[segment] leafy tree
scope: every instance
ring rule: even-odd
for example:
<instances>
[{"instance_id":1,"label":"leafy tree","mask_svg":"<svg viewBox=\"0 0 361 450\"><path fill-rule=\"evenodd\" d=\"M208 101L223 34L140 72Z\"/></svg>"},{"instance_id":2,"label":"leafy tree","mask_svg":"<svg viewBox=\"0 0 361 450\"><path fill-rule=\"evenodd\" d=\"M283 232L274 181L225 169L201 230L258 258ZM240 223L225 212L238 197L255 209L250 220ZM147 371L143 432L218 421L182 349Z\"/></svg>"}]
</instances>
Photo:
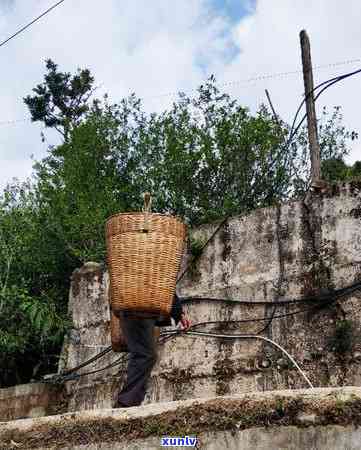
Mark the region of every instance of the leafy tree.
<instances>
[{"instance_id":1,"label":"leafy tree","mask_svg":"<svg viewBox=\"0 0 361 450\"><path fill-rule=\"evenodd\" d=\"M343 124L341 110L339 106L333 108L331 113L324 107L321 116L318 121L318 132L320 147L321 171L321 175L325 180L332 181L340 181L339 177L343 169L344 159L349 153L349 148L348 143L358 139L358 134L354 131L347 130ZM293 155L293 172L292 176L293 194L295 196L302 195L308 188L310 184L311 178L309 147L307 129L305 125L291 144L290 149Z\"/></svg>"},{"instance_id":2,"label":"leafy tree","mask_svg":"<svg viewBox=\"0 0 361 450\"><path fill-rule=\"evenodd\" d=\"M29 109L31 116L33 122L40 121L44 123L46 127L54 128L67 140L69 133L75 126L79 124L80 120L89 109L88 102L94 91L93 85L94 79L88 69L78 70L77 74L73 76L69 73L58 71L58 67L50 58L45 61L47 72L44 77L44 83L37 85L32 91L37 95L31 96L29 95L23 99Z\"/></svg>"},{"instance_id":3,"label":"leafy tree","mask_svg":"<svg viewBox=\"0 0 361 450\"><path fill-rule=\"evenodd\" d=\"M322 175L324 179L330 182L335 182L348 181L361 176L361 162L357 161L351 166L346 164L343 159L339 158L332 158L323 161L321 167L322 171Z\"/></svg>"},{"instance_id":4,"label":"leafy tree","mask_svg":"<svg viewBox=\"0 0 361 450\"><path fill-rule=\"evenodd\" d=\"M154 193L154 202L156 209L182 216L192 225L219 219L225 215L238 214L260 206L270 205L285 194L289 181L289 154L284 152L281 145L286 129L279 129L264 107L254 116L227 95L220 93L213 82L209 82L199 88L197 98L191 99L184 96L170 109L159 116L152 115L138 144L139 148L137 153L142 155L143 164L138 167L139 171L137 178L144 188Z\"/></svg>"},{"instance_id":5,"label":"leafy tree","mask_svg":"<svg viewBox=\"0 0 361 450\"><path fill-rule=\"evenodd\" d=\"M117 107L98 104L90 110L85 121L71 131L69 141L51 150L48 157L34 165L37 195L42 199L42 207L47 209L46 227L53 232L68 254L78 265L88 260L105 260L104 227L106 219L116 212L134 209L134 199L140 198L141 194L134 179L134 166L136 162L132 150L132 143L135 133L131 122L137 121L138 101L131 98Z\"/></svg>"},{"instance_id":6,"label":"leafy tree","mask_svg":"<svg viewBox=\"0 0 361 450\"><path fill-rule=\"evenodd\" d=\"M324 180L331 182L343 181L349 178L350 169L347 165L342 158L334 158L328 159L323 161L321 165L322 176Z\"/></svg>"},{"instance_id":7,"label":"leafy tree","mask_svg":"<svg viewBox=\"0 0 361 450\"><path fill-rule=\"evenodd\" d=\"M60 247L54 249L55 241L51 243L41 225L36 214L36 207L29 184L9 186L4 192L0 204L0 368L0 387L22 382L42 373L47 373L56 361L54 354L58 353L67 324L65 304L58 301L65 287ZM57 251L55 255L50 252Z\"/></svg>"},{"instance_id":8,"label":"leafy tree","mask_svg":"<svg viewBox=\"0 0 361 450\"><path fill-rule=\"evenodd\" d=\"M356 161L351 168L351 174L350 174L352 178L360 178L361 176L361 161Z\"/></svg>"}]
</instances>

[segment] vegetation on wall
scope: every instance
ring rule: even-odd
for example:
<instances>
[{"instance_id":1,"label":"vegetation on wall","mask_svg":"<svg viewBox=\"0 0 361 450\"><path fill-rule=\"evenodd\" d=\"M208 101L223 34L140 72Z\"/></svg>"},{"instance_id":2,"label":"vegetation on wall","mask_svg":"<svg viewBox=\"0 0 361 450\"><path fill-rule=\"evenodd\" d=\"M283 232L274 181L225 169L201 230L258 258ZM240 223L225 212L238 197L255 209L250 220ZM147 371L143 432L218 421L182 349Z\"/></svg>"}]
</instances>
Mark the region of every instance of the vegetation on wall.
<instances>
[{"instance_id":1,"label":"vegetation on wall","mask_svg":"<svg viewBox=\"0 0 361 450\"><path fill-rule=\"evenodd\" d=\"M74 75L60 72L54 62L47 60L44 79L25 100L33 120L55 129L64 137L61 145L49 147L47 157L35 163L32 178L25 183L13 183L6 188L0 197L0 368L0 387L20 383L54 370L63 336L68 324L66 313L70 274L87 260L103 261L105 256L104 224L107 217L117 212L141 209L143 191L153 192L153 210L179 215L191 226L246 212L258 207L269 206L301 194L307 187L309 180L309 164L307 134L304 128L290 146L285 145L289 129L287 123L276 123L264 106L254 115L228 95L220 92L213 77L199 88L194 98L181 94L170 109L158 114L148 114L143 108L141 101L133 95L112 105L107 97L93 100L95 80L88 70L80 70ZM323 170L328 180L344 180L361 174L361 162L349 168L344 161L349 142L358 136L342 127L340 108L336 108L330 113L325 110L319 124Z\"/></svg>"},{"instance_id":2,"label":"vegetation on wall","mask_svg":"<svg viewBox=\"0 0 361 450\"><path fill-rule=\"evenodd\" d=\"M335 329L333 334L330 338L330 345L333 351L340 356L340 355L344 355L352 351L355 339L355 332L353 323L347 319L338 320L335 325Z\"/></svg>"}]
</instances>

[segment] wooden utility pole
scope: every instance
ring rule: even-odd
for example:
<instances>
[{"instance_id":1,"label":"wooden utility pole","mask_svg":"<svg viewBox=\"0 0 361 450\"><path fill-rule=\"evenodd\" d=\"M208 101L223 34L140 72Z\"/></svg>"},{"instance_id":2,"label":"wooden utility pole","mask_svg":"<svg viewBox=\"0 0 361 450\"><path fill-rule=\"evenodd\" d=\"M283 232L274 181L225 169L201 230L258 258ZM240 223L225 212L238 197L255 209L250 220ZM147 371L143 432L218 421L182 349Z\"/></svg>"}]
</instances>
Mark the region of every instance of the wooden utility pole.
<instances>
[{"instance_id":1,"label":"wooden utility pole","mask_svg":"<svg viewBox=\"0 0 361 450\"><path fill-rule=\"evenodd\" d=\"M300 40L302 56L303 73L304 81L305 95L307 118L308 130L309 146L310 146L312 186L317 188L321 181L320 156L320 150L317 129L317 122L315 109L313 76L311 59L310 42L307 34L305 30L300 31Z\"/></svg>"}]
</instances>

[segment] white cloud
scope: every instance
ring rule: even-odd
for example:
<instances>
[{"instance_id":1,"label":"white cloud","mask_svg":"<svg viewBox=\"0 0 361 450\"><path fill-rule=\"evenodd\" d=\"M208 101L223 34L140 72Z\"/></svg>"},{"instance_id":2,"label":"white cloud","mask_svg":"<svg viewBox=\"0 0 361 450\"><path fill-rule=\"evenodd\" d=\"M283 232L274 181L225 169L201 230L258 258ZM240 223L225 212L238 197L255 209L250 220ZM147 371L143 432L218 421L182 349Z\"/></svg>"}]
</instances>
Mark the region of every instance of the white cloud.
<instances>
[{"instance_id":1,"label":"white cloud","mask_svg":"<svg viewBox=\"0 0 361 450\"><path fill-rule=\"evenodd\" d=\"M130 1L106 0L102 2L80 0L76 2L66 1L22 34L1 48L2 70L0 122L25 117L27 112L22 100L38 82L42 82L44 71L44 60L49 57L59 64L60 70L74 72L77 67L89 67L96 78L96 83L103 85L102 92L107 91L113 101L118 101L121 97L135 91L139 96L176 90L180 87L197 85L204 76L199 61L201 57L208 65L221 64L223 55L227 51L225 35L229 22L213 13L206 0L193 0L170 2L166 0L140 0ZM0 131L4 139L0 141L0 188L13 176L22 177L31 170L30 154L34 154L39 159L46 153L46 146L40 142L40 131L38 126L20 123L15 126L0 125ZM14 1L11 8L0 9L0 35L6 37L50 6L52 2L48 0Z\"/></svg>"},{"instance_id":2,"label":"white cloud","mask_svg":"<svg viewBox=\"0 0 361 450\"><path fill-rule=\"evenodd\" d=\"M301 58L299 36L300 29L306 29L311 41L312 61L314 66L324 65L335 62L361 58L361 29L359 25L361 16L361 3L357 0L348 0L345 4L335 0L317 0L313 2L296 2L292 0L259 0L254 14L243 19L233 27L232 31L235 42L241 49L240 54L226 67L221 77L224 81L236 78L234 74L239 73L239 79L246 79L256 75L278 73L301 69ZM237 85L237 89L230 89L230 93L239 97L242 102L248 105L254 110L262 102L267 102L264 91L265 87L270 91L275 107L284 120L291 121L300 101L302 100L303 82L302 73ZM344 81L327 90L316 104L319 112L323 105L333 106L342 105L345 126L360 132L358 96L361 84L361 75ZM361 62L353 64L322 69L314 71L315 84L332 77L361 67ZM356 143L349 158L350 162L361 158L361 145Z\"/></svg>"},{"instance_id":3,"label":"white cloud","mask_svg":"<svg viewBox=\"0 0 361 450\"><path fill-rule=\"evenodd\" d=\"M195 87L209 75L215 73L219 81L234 81L246 79L255 75L296 70L300 68L299 31L303 28L307 29L311 39L313 61L315 65L361 57L361 30L360 26L361 6L358 0L348 0L346 4L335 0L317 0L313 2L296 2L292 0L259 0L250 14L237 23L212 7L212 0L123 0L105 0L101 2L79 0L65 2L22 34L0 49L2 65L0 89L1 96L0 121L22 118L28 114L22 100L44 76L44 58L52 58L63 70L73 72L79 67L89 67L96 78L97 84L103 83L102 91L109 93L111 100L116 101L133 91L145 98L147 108L159 109L170 104L172 97L157 97L161 94ZM12 176L24 177L31 169L30 155L40 158L45 155L46 147L40 140L40 127L33 124L19 123L12 126L0 125L0 189ZM276 108L285 120L290 120L302 96L302 74L235 85L230 92L253 110L265 100L264 89L269 89ZM6 37L54 3L49 0L18 0L0 4L0 36ZM342 105L346 126L360 131L358 104L357 100L361 79L355 77L329 90L318 105ZM361 65L359 64L315 71L316 82ZM351 159L361 158L361 145L356 144Z\"/></svg>"}]
</instances>

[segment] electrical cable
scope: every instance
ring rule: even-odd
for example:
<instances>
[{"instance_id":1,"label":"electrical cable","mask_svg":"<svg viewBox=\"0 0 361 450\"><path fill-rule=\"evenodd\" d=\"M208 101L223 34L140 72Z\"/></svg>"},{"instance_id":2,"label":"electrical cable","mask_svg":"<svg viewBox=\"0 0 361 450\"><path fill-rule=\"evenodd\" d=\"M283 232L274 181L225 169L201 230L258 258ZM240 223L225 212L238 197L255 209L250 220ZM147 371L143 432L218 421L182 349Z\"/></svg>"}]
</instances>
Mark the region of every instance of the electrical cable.
<instances>
[{"instance_id":1,"label":"electrical cable","mask_svg":"<svg viewBox=\"0 0 361 450\"><path fill-rule=\"evenodd\" d=\"M2 42L0 43L0 47L4 46L5 44L17 36L28 28L43 17L65 1L66 0L61 0L55 4L48 9L29 23L16 32L12 35Z\"/></svg>"},{"instance_id":2,"label":"electrical cable","mask_svg":"<svg viewBox=\"0 0 361 450\"><path fill-rule=\"evenodd\" d=\"M278 319L296 315L314 310L321 309L331 305L341 298L351 294L356 291L361 289L361 282L358 282L346 288L339 289L333 296L326 298L318 298L318 301L316 297L312 298L319 303L313 305L290 312L276 315L275 311L269 316L262 317L258 317L251 319L228 320L226 321L211 321L201 322L193 325L189 328L195 328L200 326L226 324L235 324L252 323L266 321L273 321L274 319ZM268 323L264 328L256 334L259 334L269 327ZM276 302L275 305L278 306L282 304L282 302ZM268 301L267 305L273 305L274 303L269 303ZM284 306L291 304L285 302ZM258 303L265 304L263 301Z\"/></svg>"},{"instance_id":3,"label":"electrical cable","mask_svg":"<svg viewBox=\"0 0 361 450\"><path fill-rule=\"evenodd\" d=\"M9 125L18 123L31 122L31 118L25 118L23 119L17 119L5 121L0 121L0 126Z\"/></svg>"},{"instance_id":4,"label":"electrical cable","mask_svg":"<svg viewBox=\"0 0 361 450\"><path fill-rule=\"evenodd\" d=\"M295 137L307 116L306 112L295 129L295 126L298 115L309 96L313 94L318 89L323 86L326 86L314 97L315 102L319 97L327 88L340 81L361 72L361 69L357 69L357 70L331 78L322 82L317 85L309 92L305 95L295 114L290 130L288 139L285 143L285 150L288 149L294 137ZM272 109L274 109L269 97L268 91L266 89L266 94L269 100ZM279 125L279 121L274 111L274 116L276 116L276 120Z\"/></svg>"},{"instance_id":5,"label":"electrical cable","mask_svg":"<svg viewBox=\"0 0 361 450\"><path fill-rule=\"evenodd\" d=\"M341 298L354 292L361 289L361 281L344 288L337 290L335 295L332 298L318 297L308 297L314 301L322 302L311 306L291 312L275 315L273 311L270 317L259 317L251 319L230 320L224 321L206 321L191 325L190 330L201 326L227 324L236 324L257 322L266 321L292 316L298 314L313 311L311 310L321 309L334 303ZM276 306L282 305L285 306L296 302L300 302L303 300L295 300L297 301L286 302L275 302ZM257 302L258 304L265 305L269 305L269 302ZM268 325L256 333L259 334L270 325ZM251 301L246 303L252 305ZM233 301L229 303L238 303ZM222 301L224 299L216 299ZM177 332L181 333L181 329Z\"/></svg>"},{"instance_id":6,"label":"electrical cable","mask_svg":"<svg viewBox=\"0 0 361 450\"><path fill-rule=\"evenodd\" d=\"M244 83L272 78L288 76L289 75L302 73L301 69L300 70L292 71L270 74L262 75L239 81L233 81L221 83L217 83L218 86L226 86L239 84ZM343 65L352 64L356 63L361 61L361 58L353 59L312 67L314 71L316 70ZM7 125L16 123L21 122L31 121L30 117L29 119L17 119L5 121L0 121L0 125ZM158 98L168 96L174 96L178 94L177 92L163 94L143 97L145 99ZM314 88L314 90L326 83L332 80L338 79L340 77L335 77L327 80ZM14 37L26 28L25 26L24 29L20 30L14 35L9 38L0 45L4 45L6 42ZM35 21L41 17L45 14L51 10L47 10L47 11L37 18ZM185 90L188 91L196 91L196 87L195 89ZM304 102L304 99L299 108L300 110ZM56 6L62 2L60 2L53 6L52 9ZM297 111L295 118L296 119L298 115ZM27 26L27 27L31 25L34 21Z\"/></svg>"},{"instance_id":7,"label":"electrical cable","mask_svg":"<svg viewBox=\"0 0 361 450\"><path fill-rule=\"evenodd\" d=\"M301 313L308 312L314 309L320 309L323 307L328 306L337 300L333 299L322 305L319 304L310 306L309 307L286 313L280 314L272 314L268 318L267 316L263 317L258 317L251 319L228 320L226 321L208 321L195 324L192 326L195 327L208 325L225 324L235 324L252 323L266 321L283 318L296 315Z\"/></svg>"},{"instance_id":8,"label":"electrical cable","mask_svg":"<svg viewBox=\"0 0 361 450\"><path fill-rule=\"evenodd\" d=\"M114 367L121 364L125 359L127 355L123 355L121 356L111 363L101 368L94 370L86 372L80 373L81 374L73 373L65 376L61 376L60 378L56 380L56 383L62 383L78 379L84 376L95 374Z\"/></svg>"},{"instance_id":9,"label":"electrical cable","mask_svg":"<svg viewBox=\"0 0 361 450\"><path fill-rule=\"evenodd\" d=\"M277 305L275 305L267 323L259 330L255 333L259 335L265 333L269 328L272 324L274 319L277 308ZM272 303L273 305L273 302Z\"/></svg>"},{"instance_id":10,"label":"electrical cable","mask_svg":"<svg viewBox=\"0 0 361 450\"><path fill-rule=\"evenodd\" d=\"M312 384L295 360L284 348L274 341L263 336L243 334L222 334L198 331L178 330L170 330L163 333L162 336L173 338L181 335L183 336L188 335L192 336L209 337L224 339L255 339L262 340L271 344L283 352L302 375L310 387L313 388ZM79 374L70 374L66 376L59 376L45 382L49 383L62 383L75 380L87 375L94 374L115 367L125 360L124 354L112 363L99 369ZM165 341L161 341L162 345Z\"/></svg>"},{"instance_id":11,"label":"electrical cable","mask_svg":"<svg viewBox=\"0 0 361 450\"><path fill-rule=\"evenodd\" d=\"M293 122L292 127L295 125L295 122L300 111L302 107L305 103L309 96L310 96L318 89L326 84L327 84L334 81L339 81L344 78L346 78L355 74L359 73L360 71L358 68L357 70L331 78L322 82L317 85L309 92L304 97L297 111Z\"/></svg>"},{"instance_id":12,"label":"electrical cable","mask_svg":"<svg viewBox=\"0 0 361 450\"><path fill-rule=\"evenodd\" d=\"M54 378L66 376L76 371L81 368L86 366L99 359L112 350L112 346L108 346L108 347L99 353L75 367L67 370L55 375Z\"/></svg>"},{"instance_id":13,"label":"electrical cable","mask_svg":"<svg viewBox=\"0 0 361 450\"><path fill-rule=\"evenodd\" d=\"M295 117L292 124L288 139L285 145L285 149L287 150L302 124L305 119L308 116L305 114L298 125L294 131L293 130L298 115L307 98L311 95L318 89L323 86L324 86L315 98L315 102L323 92L334 84L345 79L361 72L361 68L356 70L336 77L334 77L319 84L311 91L305 95L305 96L296 112ZM192 265L199 259L203 252L206 247L230 217L228 215L225 219L224 218L211 236L206 242L201 249L199 253L196 257L192 259L177 281L177 283L181 280L188 271Z\"/></svg>"},{"instance_id":14,"label":"electrical cable","mask_svg":"<svg viewBox=\"0 0 361 450\"><path fill-rule=\"evenodd\" d=\"M205 332L187 331L183 331L182 335L186 336L188 335L192 336L209 337L227 339L255 339L262 340L269 343L277 348L282 351L297 369L301 374L307 383L310 388L314 388L311 382L300 367L295 360L284 348L274 341L270 339L263 336L243 334L222 334ZM175 332L169 331L168 334L172 334Z\"/></svg>"},{"instance_id":15,"label":"electrical cable","mask_svg":"<svg viewBox=\"0 0 361 450\"><path fill-rule=\"evenodd\" d=\"M217 86L222 87L232 86L254 82L261 81L269 79L286 77L292 75L302 74L302 70L293 70L295 71L290 71L267 74L257 75L246 79L235 81L229 81L225 82L217 83ZM355 59L351 59L317 66L313 66L313 70L316 71L322 69L328 68L357 63L361 61L360 57ZM143 97L143 99L154 99L168 97L174 97L180 94L179 92L185 93L186 92L192 92L197 91L197 88L191 88L180 91L175 91L156 95L152 95Z\"/></svg>"},{"instance_id":16,"label":"electrical cable","mask_svg":"<svg viewBox=\"0 0 361 450\"><path fill-rule=\"evenodd\" d=\"M223 302L230 304L237 304L249 306L267 306L271 304L279 306L319 301L324 301L328 300L332 296L338 295L343 295L349 291L353 292L355 290L361 289L361 280L346 287L333 290L329 290L326 292L316 296L307 296L302 298L296 299L292 299L276 300L271 303L268 301L237 300L228 298L208 297L179 297L183 303L202 301Z\"/></svg>"},{"instance_id":17,"label":"electrical cable","mask_svg":"<svg viewBox=\"0 0 361 450\"><path fill-rule=\"evenodd\" d=\"M356 70L342 75L337 76L320 83L304 97L296 112L290 131L288 142L286 148L289 146L293 138L297 133L302 124L308 115L305 113L295 130L294 128L298 115L309 96L311 96L318 89L323 86L326 86L316 95L314 100L316 101L323 92L334 84L347 78L357 74L361 72L361 68Z\"/></svg>"},{"instance_id":18,"label":"electrical cable","mask_svg":"<svg viewBox=\"0 0 361 450\"><path fill-rule=\"evenodd\" d=\"M270 317L257 318L251 319L232 320L222 321L206 321L191 325L187 330L176 329L164 331L160 335L160 344L163 344L171 339L186 333L195 335L199 334L203 335L212 334L216 337L216 333L212 333L199 331L191 331L201 326L228 324L235 324L265 321L272 321L275 319L282 318L305 312L308 312L314 309L321 309L333 303L343 297L361 289L361 282L357 282L345 288L339 289L336 295L334 295L325 302L310 306L306 308L283 314L278 315L274 314L275 309ZM80 378L80 377L100 372L119 365L124 359L126 355L123 355L111 363L99 369L78 374L74 373L79 369L93 362L112 350L111 345L103 351L76 367L70 369L54 376L49 379L40 380L45 383L62 383ZM218 335L218 337L224 336L228 338L245 338L262 339L266 341L271 341L267 338L259 334L270 325L266 325L263 329L253 335ZM277 347L279 345L272 341ZM284 305L291 304L285 302Z\"/></svg>"},{"instance_id":19,"label":"electrical cable","mask_svg":"<svg viewBox=\"0 0 361 450\"><path fill-rule=\"evenodd\" d=\"M176 282L177 285L182 279L191 267L200 257L203 253L204 250L213 239L218 232L225 223L226 223L230 216L227 216L226 218L222 220L210 237L202 247L198 255L193 258L192 259L188 264L186 268L178 278Z\"/></svg>"}]
</instances>

